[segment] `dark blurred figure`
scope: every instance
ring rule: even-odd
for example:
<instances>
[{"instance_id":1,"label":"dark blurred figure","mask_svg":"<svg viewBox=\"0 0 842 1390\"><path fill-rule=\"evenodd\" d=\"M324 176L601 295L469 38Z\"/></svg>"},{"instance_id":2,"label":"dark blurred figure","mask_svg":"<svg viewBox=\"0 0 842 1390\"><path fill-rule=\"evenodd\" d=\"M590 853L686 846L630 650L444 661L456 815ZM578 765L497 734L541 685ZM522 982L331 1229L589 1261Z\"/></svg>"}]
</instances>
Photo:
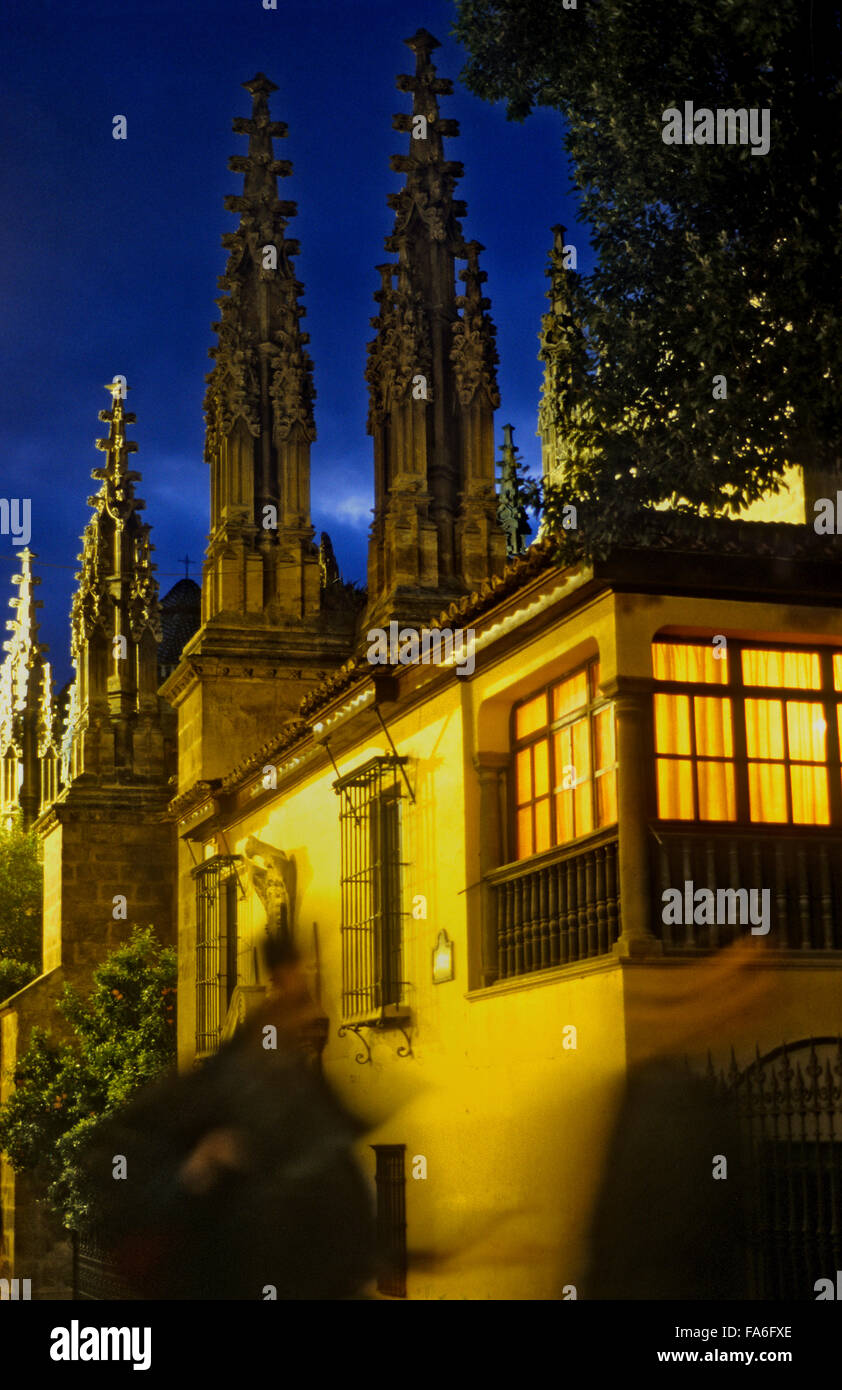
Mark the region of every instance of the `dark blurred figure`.
<instances>
[{"instance_id":1,"label":"dark blurred figure","mask_svg":"<svg viewBox=\"0 0 842 1390\"><path fill-rule=\"evenodd\" d=\"M590 1299L683 1299L714 1300L747 1298L746 1269L749 1188L745 1154L736 1114L705 1079L690 1075L682 1064L653 1061L632 1069L629 1074L592 1226L589 1269L581 1294ZM713 1179L714 1155L726 1156L727 1178Z\"/></svg>"},{"instance_id":2,"label":"dark blurred figure","mask_svg":"<svg viewBox=\"0 0 842 1390\"><path fill-rule=\"evenodd\" d=\"M580 1295L589 1299L722 1300L750 1298L748 1246L756 1232L757 1214L753 1204L757 1175L753 1175L751 1151L734 1105L711 1080L690 1072L683 1057L719 1047L755 1014L759 1024L773 1011L774 973L762 968L764 948L757 942L743 940L686 971L672 967L645 975L646 987L630 986L626 1036L634 1040L635 1057L629 1068L591 1224L588 1265ZM717 1154L727 1159L727 1177L713 1177Z\"/></svg>"},{"instance_id":3,"label":"dark blurred figure","mask_svg":"<svg viewBox=\"0 0 842 1390\"><path fill-rule=\"evenodd\" d=\"M148 1091L99 1129L86 1165L100 1219L95 1237L137 1298L149 1299L264 1299L274 1290L278 1299L341 1299L358 1297L373 1271L374 1221L368 1189L351 1150L363 1127L348 1114L300 1049L302 1035L318 1018L297 963L286 950L272 962L273 984L264 1007L215 1055L191 1074L175 1077ZM127 1158L127 1179L112 1178L113 1155ZM264 1047L264 1027L270 1023L277 1029L277 1049Z\"/></svg>"}]
</instances>

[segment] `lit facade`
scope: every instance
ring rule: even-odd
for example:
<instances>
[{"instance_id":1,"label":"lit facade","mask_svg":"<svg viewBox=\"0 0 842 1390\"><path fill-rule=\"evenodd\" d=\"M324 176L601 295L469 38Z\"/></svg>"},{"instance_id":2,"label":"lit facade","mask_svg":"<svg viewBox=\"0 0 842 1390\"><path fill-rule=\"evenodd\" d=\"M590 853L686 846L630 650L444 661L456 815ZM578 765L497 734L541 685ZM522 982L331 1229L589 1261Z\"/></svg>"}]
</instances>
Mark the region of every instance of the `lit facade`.
<instances>
[{"instance_id":1,"label":"lit facade","mask_svg":"<svg viewBox=\"0 0 842 1390\"><path fill-rule=\"evenodd\" d=\"M121 483L121 505L95 504L73 616L77 676L64 731L36 710L24 751L21 700L50 687L37 650L29 560L20 579L19 623L30 622L26 680L15 635L3 675L4 810L33 785L34 736L50 783L30 804L45 844L45 975L0 1009L0 1096L6 1095L31 1022L52 1022L55 994L66 976L82 983L115 939L107 902L121 875L137 889L132 911L178 939L178 1062L185 1070L209 1057L265 999L267 937L295 946L321 1015L305 1039L309 1056L369 1127L358 1156L371 1181L386 1260L379 1295L427 1299L559 1297L581 1287L590 1215L624 1078L654 1048L646 1002L677 979L699 998L716 968L710 950L741 936L757 941L756 971L774 990L774 1006L699 1037L691 1059L727 1067L732 1046L745 1085L749 1061L817 1038L821 1066L837 1067L842 953L842 547L804 523L812 483L792 471L789 489L738 521L687 525L664 513L662 536L645 550L630 542L602 563L561 567L548 536L522 551L514 482L509 533L498 522L493 440L496 350L476 241L465 241L445 139L458 133L437 105L450 88L431 63L436 41L422 30L410 42L416 72L398 79L413 106L394 120L410 142L392 166L402 174L367 363L375 502L365 599L341 580L328 537L317 548L310 516L309 449L315 437L314 386L287 223L295 207L278 199L277 179L290 173L272 146L286 131L268 108L274 85L261 74L247 84L253 114L234 123L249 149L230 162L245 182L226 207L236 214L206 401L210 520L199 627L155 666L160 621L146 528L138 522L120 400L111 406L102 493ZM545 479L563 488L571 427L583 409L580 340L565 294L563 228L556 228L540 347L546 378L539 419ZM371 662L368 633L396 621L406 630L467 632L472 661ZM836 1104L813 1121L830 1193L839 1191L842 1130ZM10 1273L24 1255L20 1195L3 1165L4 1241ZM126 634L133 660L121 667L110 644ZM664 895L677 894L690 912L666 912Z\"/></svg>"},{"instance_id":2,"label":"lit facade","mask_svg":"<svg viewBox=\"0 0 842 1390\"><path fill-rule=\"evenodd\" d=\"M349 1102L373 1118L362 1159L375 1177L376 1147L404 1145L410 1298L546 1297L580 1277L583 1238L618 1089L629 1064L648 1050L634 1008L658 972L681 970L703 983L709 964L701 953L746 931L739 923L667 925L660 894L671 883L771 889L771 924L758 968L787 977L781 1003L767 1018L710 1041L716 1063L726 1066L732 1045L744 1064L789 1040L839 1035L842 896L837 674L842 653L838 608L805 600L798 605L796 643L791 599L800 563L757 554L748 569L743 554L718 564L715 584L705 551L676 558L664 550L681 582L646 583L652 555L641 552L598 570L561 571L538 548L451 618L476 630L476 670L469 680L443 668L402 667L388 686L363 662L309 700L305 728L278 740L182 812L180 1053L186 1064L206 1041L192 966L202 866L224 859L240 882L227 899L232 971L218 973L217 1026L259 997L254 967L268 915L251 885L251 863L268 863L267 846L295 860L294 933L327 1020L322 1066ZM433 983L432 956L442 928L453 943L453 981ZM744 547L788 544L780 528L738 525ZM414 1272L411 1253L433 1247L439 1261ZM697 565L705 577L693 594L684 576ZM427 1178L411 1177L414 1157L425 1157Z\"/></svg>"},{"instance_id":3,"label":"lit facade","mask_svg":"<svg viewBox=\"0 0 842 1390\"><path fill-rule=\"evenodd\" d=\"M667 514L660 544L618 552L603 564L560 568L546 537L503 569L502 536L491 527L490 413L497 404L493 342L474 244L463 247L452 194L454 166L443 162L436 94L448 90L429 61L434 42L422 32L414 38L413 115L395 118L411 151L395 161L407 184L391 201L396 215L368 363L376 495L366 605L344 664L311 686L283 724L260 723L261 739L234 732L236 705L222 726L189 717L189 689L202 681L189 649L163 691L180 710L178 793L172 805L178 841L179 1055L183 1067L208 1054L260 1003L266 984L262 951L268 933L293 939L323 1017L308 1046L344 1099L371 1123L359 1157L371 1179L387 1266L380 1295L431 1298L557 1297L581 1280L590 1214L619 1094L629 1066L652 1051L645 1002L677 973L700 995L712 960L704 952L751 931L731 890L769 889L771 915L756 967L783 988L773 1008L703 1041L723 1067L733 1046L741 1064L808 1037L839 1038L842 937L840 706L842 551L806 527L802 477L746 520L679 529ZM545 478L563 488L569 425L560 400L581 411L578 339L564 286L563 228L556 228L541 345L546 380L539 418ZM409 626L473 631L474 670L459 675L455 663L373 665L365 656L367 630L396 618ZM662 908L664 890L690 883L725 893L726 918L673 923ZM455 298L453 261L465 255L465 296ZM441 304L452 318L453 349L442 351ZM426 143L412 137L422 115L438 138ZM212 602L195 648L212 639ZM281 620L283 642L298 630Z\"/></svg>"}]
</instances>

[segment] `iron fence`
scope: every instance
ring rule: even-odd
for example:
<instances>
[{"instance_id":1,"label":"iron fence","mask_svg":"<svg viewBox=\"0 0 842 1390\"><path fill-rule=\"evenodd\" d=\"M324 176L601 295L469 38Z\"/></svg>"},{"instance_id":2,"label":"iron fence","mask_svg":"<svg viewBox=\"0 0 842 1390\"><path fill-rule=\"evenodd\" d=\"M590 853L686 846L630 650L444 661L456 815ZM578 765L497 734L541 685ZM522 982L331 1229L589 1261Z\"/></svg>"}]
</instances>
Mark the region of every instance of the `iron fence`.
<instances>
[{"instance_id":1,"label":"iron fence","mask_svg":"<svg viewBox=\"0 0 842 1390\"><path fill-rule=\"evenodd\" d=\"M749 1284L753 1298L815 1300L817 1279L834 1277L842 1262L842 1038L822 1037L782 1046L740 1070L733 1055L728 1072L709 1072L723 1094L734 1098L751 1148L752 1196Z\"/></svg>"}]
</instances>

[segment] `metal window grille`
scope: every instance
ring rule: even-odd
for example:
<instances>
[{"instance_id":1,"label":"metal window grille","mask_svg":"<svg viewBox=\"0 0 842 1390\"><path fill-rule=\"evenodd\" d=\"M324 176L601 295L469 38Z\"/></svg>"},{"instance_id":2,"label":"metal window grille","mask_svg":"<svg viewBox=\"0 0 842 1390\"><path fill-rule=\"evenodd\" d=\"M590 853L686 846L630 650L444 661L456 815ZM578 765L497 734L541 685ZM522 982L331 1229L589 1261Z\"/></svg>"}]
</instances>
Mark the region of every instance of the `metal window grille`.
<instances>
[{"instance_id":1,"label":"metal window grille","mask_svg":"<svg viewBox=\"0 0 842 1390\"><path fill-rule=\"evenodd\" d=\"M343 1018L349 1020L368 1018L388 1006L402 1003L401 781L400 770L402 759L385 757L376 759L333 785L342 798L340 816L343 991Z\"/></svg>"},{"instance_id":2,"label":"metal window grille","mask_svg":"<svg viewBox=\"0 0 842 1390\"><path fill-rule=\"evenodd\" d=\"M406 1297L407 1246L406 1241L406 1212L405 1145L375 1145L376 1165L376 1227L379 1269L377 1287L379 1292L396 1297Z\"/></svg>"},{"instance_id":3,"label":"metal window grille","mask_svg":"<svg viewBox=\"0 0 842 1390\"><path fill-rule=\"evenodd\" d=\"M237 856L215 856L201 863L194 871L196 883L196 1052L200 1057L216 1050L229 1001L237 982L237 902L238 882L236 872Z\"/></svg>"}]
</instances>

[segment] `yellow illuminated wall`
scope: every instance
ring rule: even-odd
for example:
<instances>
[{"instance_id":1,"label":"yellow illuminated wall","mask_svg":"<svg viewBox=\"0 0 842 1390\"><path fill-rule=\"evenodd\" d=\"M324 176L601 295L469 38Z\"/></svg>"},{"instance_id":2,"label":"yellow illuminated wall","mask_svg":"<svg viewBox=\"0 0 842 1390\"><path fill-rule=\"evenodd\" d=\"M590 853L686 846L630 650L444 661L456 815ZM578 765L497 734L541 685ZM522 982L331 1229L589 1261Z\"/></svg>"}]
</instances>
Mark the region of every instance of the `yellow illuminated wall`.
<instances>
[{"instance_id":1,"label":"yellow illuminated wall","mask_svg":"<svg viewBox=\"0 0 842 1390\"><path fill-rule=\"evenodd\" d=\"M332 787L337 775L324 752L305 740L311 761L284 775L271 799L230 817L213 842L243 855L251 835L294 856L298 872L297 939L331 1025L323 1059L326 1076L371 1126L360 1146L360 1160L373 1181L373 1144L406 1144L409 1298L545 1298L580 1279L590 1211L626 1066L650 1044L638 1005L656 980L681 971L703 991L706 962L646 959L622 951L482 987L483 874L545 843L533 807L545 800L548 823L561 844L576 821L551 811L553 759L581 756L570 748L551 752L553 709L579 710L568 678L597 661L602 705L618 680L661 685L656 726L660 761L706 768L695 784L683 771L659 773L658 785L671 810L687 810L696 795L706 811L729 812L729 768L734 764L732 695L727 694L728 662L712 657L711 633L738 633L761 649L745 666L754 691L785 673L793 695L751 695L779 703L791 739L786 774L808 807L801 768L821 769L822 738L813 721L809 658L761 655L793 630L791 610L741 601L607 593L554 617L561 581L551 575L544 588L517 599L478 636L477 672L469 681L414 669L402 677L400 699L384 709L389 732L406 765L415 800L402 797L403 971L411 1017L411 1056L398 1056L405 1037L393 1028L365 1034L372 1060L360 1066L363 1043L352 1031L340 1037L342 995L339 800ZM747 1057L790 1039L840 1028L837 963L801 958L799 971L786 972L787 996L781 1009L742 1020L705 1042L724 1065L732 1042ZM341 776L391 750L369 711L351 719L331 743ZM194 905L186 853L182 867L180 1049L183 1066L192 1062L191 937ZM602 805L606 825L618 814L621 843L646 815L640 803L624 810L624 762L614 774L613 722L597 732L599 770L612 769ZM805 643L839 640L839 615L819 607L797 614ZM238 918L244 960L263 937L264 914L249 887ZM441 984L432 981L432 951L443 928L454 943L455 979ZM622 903L625 929L633 924L648 870L639 865L638 890ZM505 774L515 740L530 751L529 768L515 760L510 781ZM493 806L507 795L500 846ZM697 687L691 693L667 690L669 676ZM413 1158L426 1159L426 1177L413 1179ZM774 956L761 968L785 973L786 961ZM530 806L530 829L521 830L518 811ZM691 643L680 652L671 645L671 632ZM762 729L762 717L750 714L750 728ZM752 744L750 761L764 763ZM518 639L518 622L532 626Z\"/></svg>"}]
</instances>

